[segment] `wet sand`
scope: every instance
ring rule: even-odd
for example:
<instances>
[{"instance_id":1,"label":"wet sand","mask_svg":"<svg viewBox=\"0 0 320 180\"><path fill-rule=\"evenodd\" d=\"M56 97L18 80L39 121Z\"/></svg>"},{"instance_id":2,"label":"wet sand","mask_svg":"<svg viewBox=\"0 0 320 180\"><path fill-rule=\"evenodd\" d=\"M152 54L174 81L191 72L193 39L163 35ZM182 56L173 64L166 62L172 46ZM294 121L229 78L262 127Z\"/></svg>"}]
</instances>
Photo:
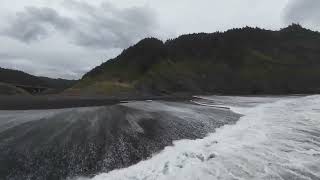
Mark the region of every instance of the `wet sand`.
<instances>
[{"instance_id":1,"label":"wet sand","mask_svg":"<svg viewBox=\"0 0 320 180\"><path fill-rule=\"evenodd\" d=\"M80 176L91 177L99 173L127 167L149 158L155 153L171 145L173 141L184 139L195 139L202 138L216 129L226 124L234 124L240 116L228 110L195 105L190 103L159 101L138 101L102 107L76 108L52 110L8 111L0 111L0 179L10 179L14 180L27 179L46 179L51 180L72 178Z\"/></svg>"},{"instance_id":2,"label":"wet sand","mask_svg":"<svg viewBox=\"0 0 320 180\"><path fill-rule=\"evenodd\" d=\"M155 96L133 97L123 97L101 96L89 96L91 97L83 96L68 96L58 95L36 96L24 96L26 95L20 96L0 96L0 110L20 110L55 109L59 109L81 107L104 106L117 104L117 103L129 101L157 100L176 101L182 101L190 99L191 96Z\"/></svg>"}]
</instances>

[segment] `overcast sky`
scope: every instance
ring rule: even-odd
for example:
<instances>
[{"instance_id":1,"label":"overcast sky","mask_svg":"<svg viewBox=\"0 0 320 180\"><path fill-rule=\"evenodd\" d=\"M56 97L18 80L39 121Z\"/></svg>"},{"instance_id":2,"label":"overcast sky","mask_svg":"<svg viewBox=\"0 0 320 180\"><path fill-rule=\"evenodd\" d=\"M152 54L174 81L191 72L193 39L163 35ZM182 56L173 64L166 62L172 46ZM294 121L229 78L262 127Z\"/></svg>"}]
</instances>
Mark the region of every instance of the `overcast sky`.
<instances>
[{"instance_id":1,"label":"overcast sky","mask_svg":"<svg viewBox=\"0 0 320 180\"><path fill-rule=\"evenodd\" d=\"M32 74L57 78L78 79L86 72L105 61L117 55L125 48L146 37L155 37L165 40L186 33L223 31L234 27L253 26L276 30L295 22L303 25L314 30L320 30L320 0L92 0L88 1L76 0L0 0L0 67L22 70Z\"/></svg>"}]
</instances>

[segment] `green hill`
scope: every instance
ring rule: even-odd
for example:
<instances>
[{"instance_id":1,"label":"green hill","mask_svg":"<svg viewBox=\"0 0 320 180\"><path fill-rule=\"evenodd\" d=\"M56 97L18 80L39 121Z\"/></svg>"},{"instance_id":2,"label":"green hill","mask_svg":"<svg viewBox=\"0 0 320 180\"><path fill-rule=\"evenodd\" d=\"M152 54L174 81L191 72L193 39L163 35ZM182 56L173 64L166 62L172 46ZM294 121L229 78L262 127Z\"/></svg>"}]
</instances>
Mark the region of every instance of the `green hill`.
<instances>
[{"instance_id":1,"label":"green hill","mask_svg":"<svg viewBox=\"0 0 320 180\"><path fill-rule=\"evenodd\" d=\"M208 93L241 94L275 94L298 93L313 93L320 92L320 33L306 29L296 24L277 31L273 31L250 27L229 30L225 32L190 34L163 42L153 38L148 38L125 50L117 57L106 62L84 75L80 82L75 85L70 91L75 91L81 93L124 94L162 94L185 93L201 94Z\"/></svg>"},{"instance_id":2,"label":"green hill","mask_svg":"<svg viewBox=\"0 0 320 180\"><path fill-rule=\"evenodd\" d=\"M8 86L10 86L11 88L20 89L16 87L42 87L48 89L48 93L55 93L60 92L67 88L71 87L77 82L73 80L55 79L44 77L40 77L32 75L29 74L21 71L2 68L0 68L0 84L1 82L0 91L0 95L3 94L8 94L4 92L9 92L8 90ZM9 91L12 92L16 92L18 93L20 91Z\"/></svg>"}]
</instances>

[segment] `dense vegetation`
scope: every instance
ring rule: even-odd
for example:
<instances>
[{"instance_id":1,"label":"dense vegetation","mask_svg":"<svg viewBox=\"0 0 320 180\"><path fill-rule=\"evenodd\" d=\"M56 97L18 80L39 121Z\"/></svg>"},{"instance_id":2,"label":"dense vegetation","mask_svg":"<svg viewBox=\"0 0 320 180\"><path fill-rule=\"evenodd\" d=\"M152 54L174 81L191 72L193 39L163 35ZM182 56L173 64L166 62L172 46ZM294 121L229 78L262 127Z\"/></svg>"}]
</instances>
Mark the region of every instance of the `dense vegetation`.
<instances>
[{"instance_id":1,"label":"dense vegetation","mask_svg":"<svg viewBox=\"0 0 320 180\"><path fill-rule=\"evenodd\" d=\"M128 93L157 94L191 93L260 94L312 93L320 92L320 33L303 28L299 25L294 24L279 31L274 31L248 27L209 34L204 33L184 35L164 42L153 38L148 38L125 50L117 57L106 62L84 75L82 79L72 90L86 93L104 93L111 94Z\"/></svg>"},{"instance_id":2,"label":"dense vegetation","mask_svg":"<svg viewBox=\"0 0 320 180\"><path fill-rule=\"evenodd\" d=\"M45 77L39 77L31 75L21 71L8 69L0 68L0 84L1 82L0 90L0 94L8 94L4 92L9 92L9 86L10 88L12 93L9 94L16 94L13 92L17 92L17 93L21 91L24 92L20 87L20 91L16 86L38 87L42 87L47 89L51 92L56 92L61 91L74 85L76 81L71 80L57 79L53 79ZM18 91L13 91L13 89L11 88L13 88Z\"/></svg>"}]
</instances>

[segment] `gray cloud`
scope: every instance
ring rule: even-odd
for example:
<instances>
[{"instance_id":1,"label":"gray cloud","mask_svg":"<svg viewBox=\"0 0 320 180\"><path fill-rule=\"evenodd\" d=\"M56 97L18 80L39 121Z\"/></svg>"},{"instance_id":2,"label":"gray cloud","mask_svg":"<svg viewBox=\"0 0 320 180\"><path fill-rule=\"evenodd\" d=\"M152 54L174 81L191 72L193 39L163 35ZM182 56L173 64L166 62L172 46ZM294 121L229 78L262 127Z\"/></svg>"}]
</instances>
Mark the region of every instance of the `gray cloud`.
<instances>
[{"instance_id":1,"label":"gray cloud","mask_svg":"<svg viewBox=\"0 0 320 180\"><path fill-rule=\"evenodd\" d=\"M61 60L59 61L56 60L56 56L50 55L46 56L46 55L39 57L17 56L13 56L4 54L0 54L0 67L12 69L22 70L26 72L34 75L45 76L56 78L61 77L68 79L78 79L81 75L90 70L93 66L88 63L83 62L79 61L79 63L70 62L69 59L75 58L79 59L81 55L75 57L75 55L63 58L64 57L57 57ZM40 59L43 59L47 62L43 63Z\"/></svg>"},{"instance_id":2,"label":"gray cloud","mask_svg":"<svg viewBox=\"0 0 320 180\"><path fill-rule=\"evenodd\" d=\"M68 41L80 46L96 48L124 48L147 36L152 36L157 27L155 15L148 7L133 7L124 9L120 9L108 3L103 3L99 6L94 6L83 2L73 1L66 1L65 6L75 15L72 17L64 16L54 9L50 8L44 8L28 7L22 12L18 12L15 17L11 20L9 25L2 33L2 34L26 43L41 40L49 37L56 32L63 34Z\"/></svg>"},{"instance_id":3,"label":"gray cloud","mask_svg":"<svg viewBox=\"0 0 320 180\"><path fill-rule=\"evenodd\" d=\"M299 23L307 26L316 29L320 27L320 1L318 0L291 0L290 2L289 0L287 7L285 8L284 19L287 24L292 23Z\"/></svg>"},{"instance_id":4,"label":"gray cloud","mask_svg":"<svg viewBox=\"0 0 320 180\"><path fill-rule=\"evenodd\" d=\"M102 4L101 7L95 9L91 6L85 10L90 10L90 12L87 11L86 16L79 17L79 27L81 27L74 32L74 37L75 43L84 46L102 47L113 48L125 48L130 45L131 45L136 41L147 36L151 36L156 28L155 20L154 15L149 9L136 7L123 10L120 10L114 7L110 4Z\"/></svg>"},{"instance_id":5,"label":"gray cloud","mask_svg":"<svg viewBox=\"0 0 320 180\"><path fill-rule=\"evenodd\" d=\"M29 43L29 42L42 39L48 36L50 32L50 28L53 28L57 30L66 30L71 28L73 23L70 19L60 16L54 9L48 8L43 8L27 7L24 12L17 12L15 18L11 20L10 26L2 32L3 34L21 41Z\"/></svg>"},{"instance_id":6,"label":"gray cloud","mask_svg":"<svg viewBox=\"0 0 320 180\"><path fill-rule=\"evenodd\" d=\"M86 72L87 72L99 64L108 59L117 55L122 49L113 49L103 50L87 49L63 42L54 38L52 38L30 44L26 44L7 38L0 38L0 42L7 42L2 44L0 51L0 67L5 67L5 68L22 70L31 74L56 78L78 79Z\"/></svg>"}]
</instances>

